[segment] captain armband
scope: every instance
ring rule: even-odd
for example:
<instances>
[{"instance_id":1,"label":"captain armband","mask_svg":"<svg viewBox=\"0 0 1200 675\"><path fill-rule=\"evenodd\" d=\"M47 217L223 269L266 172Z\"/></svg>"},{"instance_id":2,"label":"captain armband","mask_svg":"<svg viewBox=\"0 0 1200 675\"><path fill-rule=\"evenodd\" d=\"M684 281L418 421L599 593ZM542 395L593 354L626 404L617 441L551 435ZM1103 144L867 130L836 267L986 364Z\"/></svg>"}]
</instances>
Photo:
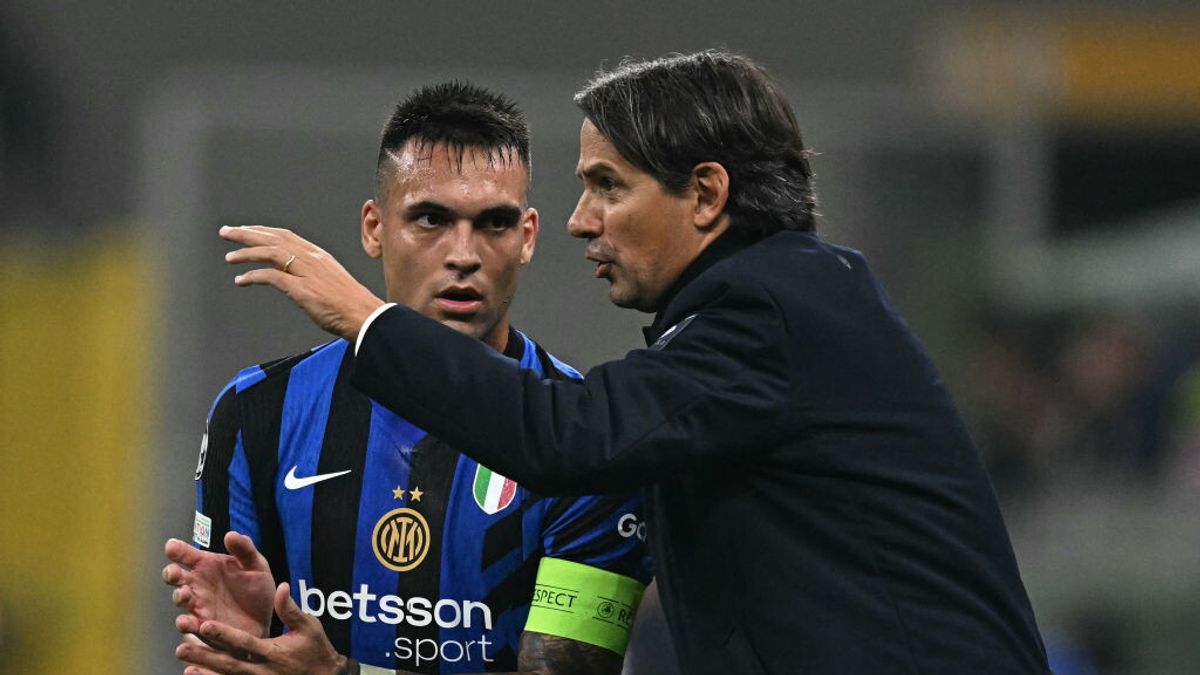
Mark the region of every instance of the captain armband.
<instances>
[{"instance_id":1,"label":"captain armband","mask_svg":"<svg viewBox=\"0 0 1200 675\"><path fill-rule=\"evenodd\" d=\"M552 558L543 558L540 562L533 598L525 630L581 641L607 649L621 655L625 653L636 610L644 590L644 585L632 578L583 564Z\"/></svg>"}]
</instances>

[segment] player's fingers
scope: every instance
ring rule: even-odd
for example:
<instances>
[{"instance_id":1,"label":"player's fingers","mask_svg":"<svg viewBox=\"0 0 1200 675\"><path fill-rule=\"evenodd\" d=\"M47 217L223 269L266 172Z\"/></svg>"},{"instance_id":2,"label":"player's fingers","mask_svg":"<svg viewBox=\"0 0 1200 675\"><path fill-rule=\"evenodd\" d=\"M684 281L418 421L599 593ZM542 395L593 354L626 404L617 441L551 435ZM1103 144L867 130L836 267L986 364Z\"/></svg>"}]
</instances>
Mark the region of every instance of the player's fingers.
<instances>
[{"instance_id":1,"label":"player's fingers","mask_svg":"<svg viewBox=\"0 0 1200 675\"><path fill-rule=\"evenodd\" d=\"M274 600L274 609L279 618L290 631L297 631L307 626L313 619L299 608L290 595L290 587L287 582L283 582L277 587Z\"/></svg>"},{"instance_id":2,"label":"player's fingers","mask_svg":"<svg viewBox=\"0 0 1200 675\"><path fill-rule=\"evenodd\" d=\"M216 648L216 646L205 640L199 633L202 624L202 620L191 614L177 616L175 621L176 629L182 634L181 639L181 643L194 644L211 648Z\"/></svg>"},{"instance_id":3,"label":"player's fingers","mask_svg":"<svg viewBox=\"0 0 1200 675\"><path fill-rule=\"evenodd\" d=\"M222 675L219 673L190 663L187 668L183 671L183 675Z\"/></svg>"},{"instance_id":4,"label":"player's fingers","mask_svg":"<svg viewBox=\"0 0 1200 675\"><path fill-rule=\"evenodd\" d=\"M202 621L198 618L190 614L177 615L174 622L177 630L186 636L196 636L199 632Z\"/></svg>"},{"instance_id":5,"label":"player's fingers","mask_svg":"<svg viewBox=\"0 0 1200 675\"><path fill-rule=\"evenodd\" d=\"M164 546L164 551L167 558L173 562L189 567L194 567L203 557L205 553L178 539L172 538L167 540Z\"/></svg>"},{"instance_id":6,"label":"player's fingers","mask_svg":"<svg viewBox=\"0 0 1200 675\"><path fill-rule=\"evenodd\" d=\"M184 585L175 588L172 592L172 601L175 606L184 609L190 609L190 604L193 598L192 590L189 586Z\"/></svg>"},{"instance_id":7,"label":"player's fingers","mask_svg":"<svg viewBox=\"0 0 1200 675\"><path fill-rule=\"evenodd\" d=\"M253 662L254 658L247 654L234 654L192 643L182 643L176 647L175 654L177 659L189 664L189 669L194 667L198 670L191 670L185 669L185 673L192 672L211 672L223 675L253 675L262 671L255 666Z\"/></svg>"},{"instance_id":8,"label":"player's fingers","mask_svg":"<svg viewBox=\"0 0 1200 675\"><path fill-rule=\"evenodd\" d=\"M228 552L236 558L243 568L255 570L268 569L267 561L258 551L253 541L250 537L234 531L226 532L224 543Z\"/></svg>"},{"instance_id":9,"label":"player's fingers","mask_svg":"<svg viewBox=\"0 0 1200 675\"><path fill-rule=\"evenodd\" d=\"M185 583L186 573L178 564L172 563L164 567L162 571L162 579L167 585L174 586L178 586Z\"/></svg>"},{"instance_id":10,"label":"player's fingers","mask_svg":"<svg viewBox=\"0 0 1200 675\"><path fill-rule=\"evenodd\" d=\"M265 658L269 643L241 630L217 621L207 621L200 625L199 637L216 650L237 656L242 660L261 660Z\"/></svg>"},{"instance_id":11,"label":"player's fingers","mask_svg":"<svg viewBox=\"0 0 1200 675\"><path fill-rule=\"evenodd\" d=\"M293 254L284 247L276 245L268 245L266 246L253 246L230 251L225 254L225 262L232 264L257 263L264 263L277 268L282 269Z\"/></svg>"}]
</instances>

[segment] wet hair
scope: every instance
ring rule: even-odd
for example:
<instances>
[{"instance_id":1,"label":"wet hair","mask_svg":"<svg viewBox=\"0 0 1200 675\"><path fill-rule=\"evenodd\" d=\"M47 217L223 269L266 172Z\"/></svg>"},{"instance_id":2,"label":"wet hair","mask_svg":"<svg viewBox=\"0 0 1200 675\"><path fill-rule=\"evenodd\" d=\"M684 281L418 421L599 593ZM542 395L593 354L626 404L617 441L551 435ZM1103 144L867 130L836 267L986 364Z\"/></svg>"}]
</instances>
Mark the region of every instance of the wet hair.
<instances>
[{"instance_id":1,"label":"wet hair","mask_svg":"<svg viewBox=\"0 0 1200 675\"><path fill-rule=\"evenodd\" d=\"M648 61L623 61L614 71L598 73L574 98L576 105L625 160L654 176L667 191L680 195L690 184L692 169L701 162L718 162L730 174L730 185L726 211L731 217L731 230L756 240L780 230L815 231L816 223L814 177L795 115L782 93L763 68L745 56L718 50L708 50L686 55L672 55Z\"/></svg>"},{"instance_id":2,"label":"wet hair","mask_svg":"<svg viewBox=\"0 0 1200 675\"><path fill-rule=\"evenodd\" d=\"M398 102L382 133L376 173L376 197L383 197L390 177L389 164L393 155L402 151L410 141L415 141L418 148L431 148L435 145L443 145L460 166L467 148L486 151L489 162L511 160L514 153L526 170L530 171L529 132L524 116L511 99L468 82L451 81L420 87Z\"/></svg>"}]
</instances>

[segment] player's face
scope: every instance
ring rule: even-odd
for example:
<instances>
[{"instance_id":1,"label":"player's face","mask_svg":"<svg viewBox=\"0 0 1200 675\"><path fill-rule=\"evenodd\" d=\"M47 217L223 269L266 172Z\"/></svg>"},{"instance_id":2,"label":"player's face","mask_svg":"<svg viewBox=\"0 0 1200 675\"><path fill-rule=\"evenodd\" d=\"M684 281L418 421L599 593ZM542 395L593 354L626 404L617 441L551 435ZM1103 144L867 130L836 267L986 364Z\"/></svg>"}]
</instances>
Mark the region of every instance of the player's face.
<instances>
[{"instance_id":1,"label":"player's face","mask_svg":"<svg viewBox=\"0 0 1200 675\"><path fill-rule=\"evenodd\" d=\"M411 143L392 158L390 190L363 206L362 223L363 245L369 256L382 258L388 299L408 306L448 326L503 350L508 336L508 311L516 291L519 268L532 258L538 227L538 213L525 205L529 175L515 153L494 153L467 147L460 162L455 152L443 145L428 146Z\"/></svg>"},{"instance_id":2,"label":"player's face","mask_svg":"<svg viewBox=\"0 0 1200 675\"><path fill-rule=\"evenodd\" d=\"M668 192L656 178L625 160L589 120L584 120L580 136L580 155L577 172L583 183L583 192L568 224L568 230L574 236L588 239L586 257L596 263L594 275L610 282L609 295L613 304L649 312L659 309L663 296L697 254L696 249L687 243L687 234L693 229L694 201Z\"/></svg>"}]
</instances>

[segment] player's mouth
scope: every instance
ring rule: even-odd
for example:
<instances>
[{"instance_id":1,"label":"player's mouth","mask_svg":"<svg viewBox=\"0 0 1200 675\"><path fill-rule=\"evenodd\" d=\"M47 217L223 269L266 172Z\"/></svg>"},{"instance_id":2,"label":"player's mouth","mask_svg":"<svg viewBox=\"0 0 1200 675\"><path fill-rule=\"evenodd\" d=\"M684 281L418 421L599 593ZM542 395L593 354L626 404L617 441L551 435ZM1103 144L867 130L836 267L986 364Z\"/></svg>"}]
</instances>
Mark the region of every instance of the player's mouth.
<instances>
[{"instance_id":1,"label":"player's mouth","mask_svg":"<svg viewBox=\"0 0 1200 675\"><path fill-rule=\"evenodd\" d=\"M444 289L435 295L435 305L448 314L473 314L479 311L483 303L483 295L477 290L468 286L454 286Z\"/></svg>"}]
</instances>

